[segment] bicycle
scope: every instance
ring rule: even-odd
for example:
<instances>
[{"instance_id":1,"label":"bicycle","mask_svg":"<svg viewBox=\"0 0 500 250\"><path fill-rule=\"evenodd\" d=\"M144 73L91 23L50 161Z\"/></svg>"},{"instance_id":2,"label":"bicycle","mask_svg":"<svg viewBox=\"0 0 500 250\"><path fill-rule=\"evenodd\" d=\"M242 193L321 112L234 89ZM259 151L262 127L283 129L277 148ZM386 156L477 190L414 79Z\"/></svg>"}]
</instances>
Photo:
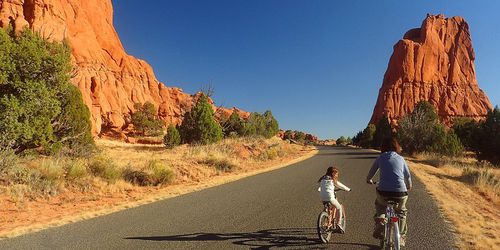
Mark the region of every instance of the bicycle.
<instances>
[{"instance_id":1,"label":"bicycle","mask_svg":"<svg viewBox=\"0 0 500 250\"><path fill-rule=\"evenodd\" d=\"M329 202L323 202L324 207L318 216L317 225L317 230L318 236L322 243L327 243L330 241L332 233L341 231L337 227L337 220L336 215L338 211L334 205ZM341 205L342 209L342 220L340 224L344 231L346 228L346 220L345 209L342 203ZM343 189L335 189L335 194L336 192ZM338 198L336 194L335 197Z\"/></svg>"},{"instance_id":2,"label":"bicycle","mask_svg":"<svg viewBox=\"0 0 500 250\"><path fill-rule=\"evenodd\" d=\"M395 212L394 207L398 207L399 203L397 198L387 198L387 204L386 208L385 217L383 221L384 225L383 237L380 240L380 248L388 250L399 250L401 246L401 237L399 229L399 221L400 219L397 213ZM377 184L374 181L373 184Z\"/></svg>"}]
</instances>

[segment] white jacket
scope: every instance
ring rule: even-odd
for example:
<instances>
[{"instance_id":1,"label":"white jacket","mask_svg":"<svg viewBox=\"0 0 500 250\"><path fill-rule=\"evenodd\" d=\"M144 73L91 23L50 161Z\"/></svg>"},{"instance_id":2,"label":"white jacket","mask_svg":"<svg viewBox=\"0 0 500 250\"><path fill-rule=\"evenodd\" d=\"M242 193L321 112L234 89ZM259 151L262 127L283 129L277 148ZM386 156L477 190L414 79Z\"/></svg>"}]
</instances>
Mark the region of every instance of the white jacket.
<instances>
[{"instance_id":1,"label":"white jacket","mask_svg":"<svg viewBox=\"0 0 500 250\"><path fill-rule=\"evenodd\" d=\"M331 201L336 198L335 195L335 191L334 193L335 187L336 187L346 191L350 191L351 189L343 184L339 181L338 180L335 184L332 178L328 176L324 176L321 180L319 189L317 190L320 192L320 196L323 202L324 201Z\"/></svg>"}]
</instances>

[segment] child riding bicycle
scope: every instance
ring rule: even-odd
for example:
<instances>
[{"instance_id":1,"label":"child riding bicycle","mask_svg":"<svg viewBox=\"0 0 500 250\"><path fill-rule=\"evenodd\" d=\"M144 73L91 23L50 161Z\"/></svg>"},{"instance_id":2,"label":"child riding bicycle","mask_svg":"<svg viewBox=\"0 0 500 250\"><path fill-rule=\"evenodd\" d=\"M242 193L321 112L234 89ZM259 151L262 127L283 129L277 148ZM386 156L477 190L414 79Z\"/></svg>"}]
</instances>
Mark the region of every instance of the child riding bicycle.
<instances>
[{"instance_id":1,"label":"child riding bicycle","mask_svg":"<svg viewBox=\"0 0 500 250\"><path fill-rule=\"evenodd\" d=\"M341 225L343 213L341 204L338 202L335 196L335 187L342 189L346 191L350 191L351 189L343 184L339 180L339 170L335 167L329 167L326 172L326 174L319 178L318 183L320 183L320 188L319 188L321 200L323 201L323 204L330 203L332 211L334 207L338 210L336 214L337 227L340 232L343 233L345 229ZM332 218L329 218L329 227L331 227L332 222ZM331 210L329 214L333 214Z\"/></svg>"}]
</instances>

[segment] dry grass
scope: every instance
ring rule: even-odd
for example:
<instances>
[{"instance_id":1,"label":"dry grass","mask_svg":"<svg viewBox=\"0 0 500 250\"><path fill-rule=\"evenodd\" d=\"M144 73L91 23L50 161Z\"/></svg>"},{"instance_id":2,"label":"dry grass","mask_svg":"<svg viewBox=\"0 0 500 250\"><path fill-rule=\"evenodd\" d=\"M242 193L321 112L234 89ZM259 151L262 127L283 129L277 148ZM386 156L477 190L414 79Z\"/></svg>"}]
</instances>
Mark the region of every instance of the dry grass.
<instances>
[{"instance_id":1,"label":"dry grass","mask_svg":"<svg viewBox=\"0 0 500 250\"><path fill-rule=\"evenodd\" d=\"M479 164L473 159L468 158L442 159L438 159L434 156L425 155L415 159L415 163L410 163L411 170L417 177L423 181L427 189L435 199L444 215L452 222L460 238L460 248L465 249L500 249L500 197L499 193L500 169L484 166L484 163ZM431 166L423 163L435 163L438 167Z\"/></svg>"},{"instance_id":2,"label":"dry grass","mask_svg":"<svg viewBox=\"0 0 500 250\"><path fill-rule=\"evenodd\" d=\"M287 144L277 138L267 140L256 138L226 139L216 144L201 146L192 146L182 145L173 149L167 149L161 145L128 144L122 142L103 140L96 141L101 153L90 159L35 158L15 159L16 165L7 169L9 174L7 183L0 183L0 215L0 237L8 237L97 216L123 209L221 184L286 165L294 159L311 156L316 152L313 148Z\"/></svg>"}]
</instances>

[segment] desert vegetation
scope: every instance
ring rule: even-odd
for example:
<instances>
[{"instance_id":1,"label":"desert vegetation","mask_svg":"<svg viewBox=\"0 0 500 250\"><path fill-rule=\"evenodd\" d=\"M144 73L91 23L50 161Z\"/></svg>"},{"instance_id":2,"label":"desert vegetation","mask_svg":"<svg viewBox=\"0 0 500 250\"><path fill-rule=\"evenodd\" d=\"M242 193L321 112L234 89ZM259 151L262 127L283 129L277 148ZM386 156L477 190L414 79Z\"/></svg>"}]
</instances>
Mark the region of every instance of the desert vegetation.
<instances>
[{"instance_id":1,"label":"desert vegetation","mask_svg":"<svg viewBox=\"0 0 500 250\"><path fill-rule=\"evenodd\" d=\"M52 155L62 152L73 155L86 154L92 152L94 143L91 134L90 114L88 108L84 105L80 91L70 83L72 68L70 60L70 50L67 43L50 42L27 29L15 36L11 29L0 29L0 146L5 150L13 150L18 154L35 154Z\"/></svg>"}]
</instances>

